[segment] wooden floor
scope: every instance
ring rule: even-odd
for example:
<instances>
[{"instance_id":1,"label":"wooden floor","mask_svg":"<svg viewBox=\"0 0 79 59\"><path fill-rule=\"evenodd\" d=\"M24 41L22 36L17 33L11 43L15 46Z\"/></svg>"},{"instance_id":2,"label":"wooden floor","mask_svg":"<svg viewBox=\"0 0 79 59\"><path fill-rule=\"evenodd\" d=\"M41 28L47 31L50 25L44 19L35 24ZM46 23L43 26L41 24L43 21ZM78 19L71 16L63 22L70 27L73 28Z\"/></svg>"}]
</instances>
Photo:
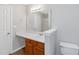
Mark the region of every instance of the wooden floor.
<instances>
[{"instance_id":1,"label":"wooden floor","mask_svg":"<svg viewBox=\"0 0 79 59\"><path fill-rule=\"evenodd\" d=\"M25 55L24 52L24 48L23 48L18 51L14 53L10 54L11 55Z\"/></svg>"}]
</instances>

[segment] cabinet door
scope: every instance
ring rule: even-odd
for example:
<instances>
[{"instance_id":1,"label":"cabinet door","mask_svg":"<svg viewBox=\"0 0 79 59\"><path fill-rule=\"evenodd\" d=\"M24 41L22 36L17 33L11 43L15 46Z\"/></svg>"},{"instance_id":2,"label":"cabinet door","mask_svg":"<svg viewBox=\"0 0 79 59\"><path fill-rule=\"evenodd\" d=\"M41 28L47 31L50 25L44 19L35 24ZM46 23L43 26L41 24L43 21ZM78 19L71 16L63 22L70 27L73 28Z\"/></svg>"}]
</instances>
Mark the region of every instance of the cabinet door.
<instances>
[{"instance_id":1,"label":"cabinet door","mask_svg":"<svg viewBox=\"0 0 79 59\"><path fill-rule=\"evenodd\" d=\"M44 55L44 50L40 49L42 48L34 47L34 55Z\"/></svg>"},{"instance_id":2,"label":"cabinet door","mask_svg":"<svg viewBox=\"0 0 79 59\"><path fill-rule=\"evenodd\" d=\"M34 47L34 55L44 55L44 43L38 42L37 41L37 45L38 46Z\"/></svg>"},{"instance_id":3,"label":"cabinet door","mask_svg":"<svg viewBox=\"0 0 79 59\"><path fill-rule=\"evenodd\" d=\"M33 49L32 44L28 43L25 48L25 54L28 55L33 55Z\"/></svg>"},{"instance_id":4,"label":"cabinet door","mask_svg":"<svg viewBox=\"0 0 79 59\"><path fill-rule=\"evenodd\" d=\"M42 48L40 49L44 50L44 43L38 42L37 43L37 47Z\"/></svg>"},{"instance_id":5,"label":"cabinet door","mask_svg":"<svg viewBox=\"0 0 79 59\"><path fill-rule=\"evenodd\" d=\"M25 54L28 55L44 55L44 44L40 42L35 41L30 39L26 39L25 42L26 47L25 48Z\"/></svg>"},{"instance_id":6,"label":"cabinet door","mask_svg":"<svg viewBox=\"0 0 79 59\"><path fill-rule=\"evenodd\" d=\"M25 39L25 47L26 45L25 50L25 54L28 55L32 55L33 53L32 44L30 42L32 41L29 39Z\"/></svg>"}]
</instances>

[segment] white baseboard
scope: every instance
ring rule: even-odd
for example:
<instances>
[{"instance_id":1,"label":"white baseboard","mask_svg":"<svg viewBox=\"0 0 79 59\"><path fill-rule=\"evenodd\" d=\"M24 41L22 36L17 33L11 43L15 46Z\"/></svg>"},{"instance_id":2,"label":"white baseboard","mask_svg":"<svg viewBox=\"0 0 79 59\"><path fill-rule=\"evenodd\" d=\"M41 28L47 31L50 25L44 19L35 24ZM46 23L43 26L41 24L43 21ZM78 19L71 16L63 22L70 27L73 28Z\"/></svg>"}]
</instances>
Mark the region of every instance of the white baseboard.
<instances>
[{"instance_id":1,"label":"white baseboard","mask_svg":"<svg viewBox=\"0 0 79 59\"><path fill-rule=\"evenodd\" d=\"M16 52L25 47L24 45L16 49L9 53L11 54Z\"/></svg>"}]
</instances>

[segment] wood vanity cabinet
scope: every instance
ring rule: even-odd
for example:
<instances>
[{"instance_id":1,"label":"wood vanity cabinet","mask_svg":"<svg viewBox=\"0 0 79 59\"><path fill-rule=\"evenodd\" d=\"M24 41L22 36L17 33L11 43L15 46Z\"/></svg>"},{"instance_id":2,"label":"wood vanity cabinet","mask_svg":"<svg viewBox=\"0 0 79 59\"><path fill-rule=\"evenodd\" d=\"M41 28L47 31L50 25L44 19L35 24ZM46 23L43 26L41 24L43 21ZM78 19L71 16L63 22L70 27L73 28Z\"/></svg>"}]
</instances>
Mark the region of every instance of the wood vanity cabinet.
<instances>
[{"instance_id":1,"label":"wood vanity cabinet","mask_svg":"<svg viewBox=\"0 0 79 59\"><path fill-rule=\"evenodd\" d=\"M28 55L44 55L44 43L36 41L29 39L25 39L25 54Z\"/></svg>"}]
</instances>

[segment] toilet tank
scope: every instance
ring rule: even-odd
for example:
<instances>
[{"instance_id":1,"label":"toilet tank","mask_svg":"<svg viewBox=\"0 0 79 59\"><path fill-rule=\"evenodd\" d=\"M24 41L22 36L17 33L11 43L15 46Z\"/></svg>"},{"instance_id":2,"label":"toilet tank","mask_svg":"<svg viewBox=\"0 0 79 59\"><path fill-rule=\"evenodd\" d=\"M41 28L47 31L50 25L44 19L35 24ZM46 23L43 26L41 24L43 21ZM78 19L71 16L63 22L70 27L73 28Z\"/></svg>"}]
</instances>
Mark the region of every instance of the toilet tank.
<instances>
[{"instance_id":1,"label":"toilet tank","mask_svg":"<svg viewBox=\"0 0 79 59\"><path fill-rule=\"evenodd\" d=\"M61 42L60 44L61 54L64 55L78 55L79 51L79 46L75 44L66 42Z\"/></svg>"}]
</instances>

